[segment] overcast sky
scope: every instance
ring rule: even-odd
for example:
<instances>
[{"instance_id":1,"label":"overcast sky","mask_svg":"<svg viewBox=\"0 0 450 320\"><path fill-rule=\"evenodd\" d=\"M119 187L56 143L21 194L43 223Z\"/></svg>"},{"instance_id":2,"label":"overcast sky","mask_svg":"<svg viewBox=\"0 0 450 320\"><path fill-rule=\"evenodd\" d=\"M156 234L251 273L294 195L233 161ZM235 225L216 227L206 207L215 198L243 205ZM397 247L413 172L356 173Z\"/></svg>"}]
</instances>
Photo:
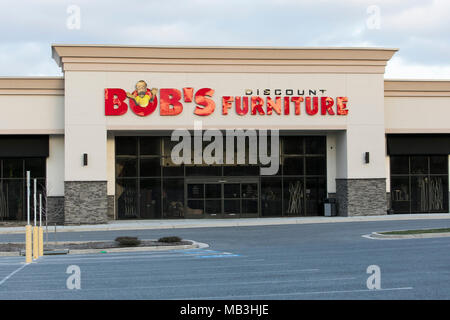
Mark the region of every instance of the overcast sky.
<instances>
[{"instance_id":1,"label":"overcast sky","mask_svg":"<svg viewBox=\"0 0 450 320\"><path fill-rule=\"evenodd\" d=\"M387 66L385 78L415 78L450 79L450 0L260 0L166 0L162 1L132 0L123 1L107 0L49 0L18 1L0 0L0 68L0 76L46 76L63 75L51 56L51 43L162 45L310 46L340 46L387 47L400 49Z\"/></svg>"}]
</instances>

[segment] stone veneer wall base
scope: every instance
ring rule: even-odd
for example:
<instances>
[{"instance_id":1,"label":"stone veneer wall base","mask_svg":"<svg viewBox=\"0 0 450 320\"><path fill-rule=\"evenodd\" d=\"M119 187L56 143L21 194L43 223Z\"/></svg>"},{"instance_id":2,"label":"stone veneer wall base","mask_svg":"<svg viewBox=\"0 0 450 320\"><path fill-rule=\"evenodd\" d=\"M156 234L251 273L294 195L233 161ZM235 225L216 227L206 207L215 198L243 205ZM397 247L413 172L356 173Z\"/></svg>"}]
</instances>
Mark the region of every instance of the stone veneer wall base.
<instances>
[{"instance_id":1,"label":"stone veneer wall base","mask_svg":"<svg viewBox=\"0 0 450 320\"><path fill-rule=\"evenodd\" d=\"M107 223L108 219L108 208L107 185L107 181L65 181L65 197L64 202L65 220L64 222L66 225L71 224L96 224Z\"/></svg>"},{"instance_id":2,"label":"stone veneer wall base","mask_svg":"<svg viewBox=\"0 0 450 320\"><path fill-rule=\"evenodd\" d=\"M336 179L336 194L338 210L338 215L343 216L356 216L379 215L387 215L386 183L386 178L379 178L377 179Z\"/></svg>"}]
</instances>

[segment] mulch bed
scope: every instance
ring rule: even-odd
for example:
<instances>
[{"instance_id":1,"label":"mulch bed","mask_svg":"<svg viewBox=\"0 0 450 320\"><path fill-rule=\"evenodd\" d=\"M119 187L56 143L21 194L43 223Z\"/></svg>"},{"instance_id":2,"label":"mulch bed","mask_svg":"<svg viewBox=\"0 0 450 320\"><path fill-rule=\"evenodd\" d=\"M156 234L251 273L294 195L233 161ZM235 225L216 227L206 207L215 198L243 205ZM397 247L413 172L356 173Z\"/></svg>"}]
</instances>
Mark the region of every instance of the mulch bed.
<instances>
[{"instance_id":1,"label":"mulch bed","mask_svg":"<svg viewBox=\"0 0 450 320\"><path fill-rule=\"evenodd\" d=\"M0 227L22 227L26 226L27 222L25 221L0 221Z\"/></svg>"},{"instance_id":2,"label":"mulch bed","mask_svg":"<svg viewBox=\"0 0 450 320\"><path fill-rule=\"evenodd\" d=\"M85 242L79 243L75 242L71 243L72 242L61 243L49 242L47 246L43 246L46 250L50 249L73 249L71 250L80 249L104 249L119 248L123 248L126 246L120 246L117 242L113 241L95 241L91 242ZM158 246L156 247L165 246L192 245L192 241L188 241L172 242L173 243L160 242L153 240L141 240L141 244L134 247L139 247ZM25 249L25 243L0 243L0 252L16 252Z\"/></svg>"}]
</instances>

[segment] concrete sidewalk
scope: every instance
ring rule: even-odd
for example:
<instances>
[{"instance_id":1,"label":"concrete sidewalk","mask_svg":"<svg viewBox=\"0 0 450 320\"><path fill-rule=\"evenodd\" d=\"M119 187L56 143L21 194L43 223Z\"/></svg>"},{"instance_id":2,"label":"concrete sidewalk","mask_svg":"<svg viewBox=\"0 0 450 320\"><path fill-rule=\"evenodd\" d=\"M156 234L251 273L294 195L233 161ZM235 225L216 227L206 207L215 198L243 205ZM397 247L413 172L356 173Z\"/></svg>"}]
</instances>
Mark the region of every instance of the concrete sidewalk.
<instances>
[{"instance_id":1,"label":"concrete sidewalk","mask_svg":"<svg viewBox=\"0 0 450 320\"><path fill-rule=\"evenodd\" d=\"M276 225L304 224L327 223L350 222L373 221L415 220L426 219L450 219L450 213L442 214L411 214L393 215L371 216L335 217L294 217L272 218L252 218L230 219L188 219L166 220L120 220L112 221L107 224L70 226L57 226L57 231L62 232L100 231L123 230L156 229L198 228L211 227L228 227L251 226ZM13 234L25 232L25 227L0 227L0 234ZM53 229L53 226L48 226Z\"/></svg>"}]
</instances>

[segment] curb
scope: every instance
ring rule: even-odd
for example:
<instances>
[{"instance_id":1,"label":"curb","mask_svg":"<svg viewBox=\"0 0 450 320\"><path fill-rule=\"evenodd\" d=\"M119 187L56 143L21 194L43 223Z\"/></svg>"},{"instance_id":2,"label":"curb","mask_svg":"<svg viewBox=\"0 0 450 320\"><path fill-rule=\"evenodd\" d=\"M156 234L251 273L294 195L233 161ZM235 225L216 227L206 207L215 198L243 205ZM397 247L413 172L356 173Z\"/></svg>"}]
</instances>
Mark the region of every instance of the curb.
<instances>
[{"instance_id":1,"label":"curb","mask_svg":"<svg viewBox=\"0 0 450 320\"><path fill-rule=\"evenodd\" d=\"M390 235L382 234L378 232L373 232L369 235L363 235L363 237L372 239L383 240L391 240L412 239L418 239L433 238L437 238L450 237L450 233L449 232L445 233L423 233L419 234L399 235Z\"/></svg>"},{"instance_id":2,"label":"curb","mask_svg":"<svg viewBox=\"0 0 450 320\"><path fill-rule=\"evenodd\" d=\"M193 221L189 219L183 220L176 220L180 223L174 223L166 220L149 223L143 219L141 223L135 222L121 225L114 223L97 225L79 226L57 226L58 232L78 232L101 231L138 230L153 230L172 229L195 228L232 227L263 226L270 225L287 225L304 224L331 223L387 221L419 220L450 219L450 213L441 214L387 215L379 216L325 217L301 217L291 218L287 217L279 218L259 218L214 220L200 219ZM19 234L24 233L25 227L0 227L0 234ZM53 232L53 227L49 226L49 232Z\"/></svg>"},{"instance_id":3,"label":"curb","mask_svg":"<svg viewBox=\"0 0 450 320\"><path fill-rule=\"evenodd\" d=\"M137 247L112 248L106 249L78 249L68 250L68 255L87 254L102 254L109 253L132 252L157 251L183 250L208 248L209 244L193 241L194 240L182 239L193 243L189 245L157 246ZM20 252L0 252L0 257L5 256L20 256ZM84 243L87 241L68 241L64 242L59 242L60 244L69 243ZM104 242L102 241L88 241L91 242Z\"/></svg>"}]
</instances>

